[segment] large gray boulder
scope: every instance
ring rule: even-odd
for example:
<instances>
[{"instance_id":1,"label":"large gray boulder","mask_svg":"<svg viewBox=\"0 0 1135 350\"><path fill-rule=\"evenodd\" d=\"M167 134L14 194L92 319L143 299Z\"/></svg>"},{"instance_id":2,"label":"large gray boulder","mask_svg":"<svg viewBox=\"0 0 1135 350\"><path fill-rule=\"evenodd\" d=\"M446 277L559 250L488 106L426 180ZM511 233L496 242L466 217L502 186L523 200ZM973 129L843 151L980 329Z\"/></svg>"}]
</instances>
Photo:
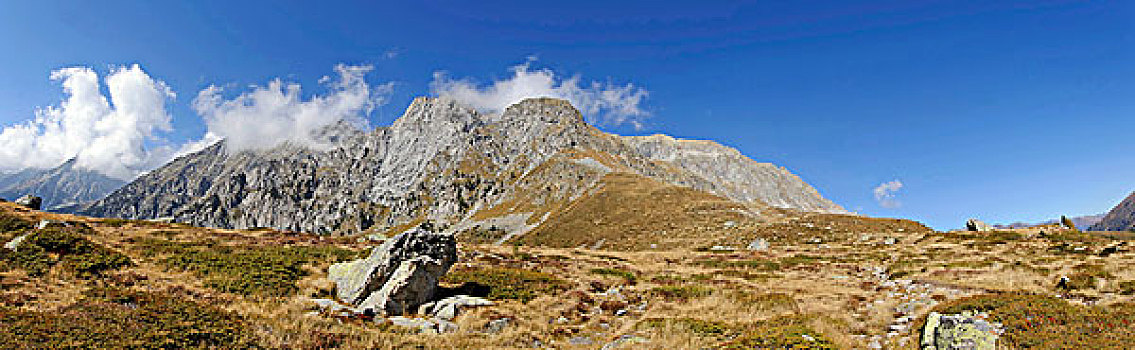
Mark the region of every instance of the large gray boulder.
<instances>
[{"instance_id":1,"label":"large gray boulder","mask_svg":"<svg viewBox=\"0 0 1135 350\"><path fill-rule=\"evenodd\" d=\"M42 205L42 198L29 194L28 194L21 197L14 201L14 203L34 210L40 210Z\"/></svg>"},{"instance_id":2,"label":"large gray boulder","mask_svg":"<svg viewBox=\"0 0 1135 350\"><path fill-rule=\"evenodd\" d=\"M966 227L968 231L979 232L989 231L992 230L992 227L980 220L973 218L966 221Z\"/></svg>"},{"instance_id":3,"label":"large gray boulder","mask_svg":"<svg viewBox=\"0 0 1135 350\"><path fill-rule=\"evenodd\" d=\"M432 232L432 227L422 226L397 235L373 250L367 258L333 265L329 269L329 277L336 285L336 294L339 300L355 307L361 311L369 310L394 315L400 315L417 308L431 299L436 291L439 278L445 274L457 259L455 238L450 234Z\"/></svg>"},{"instance_id":4,"label":"large gray boulder","mask_svg":"<svg viewBox=\"0 0 1135 350\"><path fill-rule=\"evenodd\" d=\"M928 317L920 340L921 350L996 350L996 342L1001 332L1000 326L988 322L974 314L969 312L953 315L943 315L933 311Z\"/></svg>"}]
</instances>

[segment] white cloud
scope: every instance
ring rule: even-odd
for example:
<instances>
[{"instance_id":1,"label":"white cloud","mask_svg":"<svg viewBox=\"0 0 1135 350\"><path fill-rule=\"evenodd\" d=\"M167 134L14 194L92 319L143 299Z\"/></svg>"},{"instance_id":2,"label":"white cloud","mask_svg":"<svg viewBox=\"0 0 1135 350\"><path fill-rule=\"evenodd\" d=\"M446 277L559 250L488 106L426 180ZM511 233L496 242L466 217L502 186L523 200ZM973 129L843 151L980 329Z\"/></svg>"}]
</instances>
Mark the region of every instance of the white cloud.
<instances>
[{"instance_id":1,"label":"white cloud","mask_svg":"<svg viewBox=\"0 0 1135 350\"><path fill-rule=\"evenodd\" d=\"M882 183L873 189L874 198L879 204L881 206L885 208L896 208L901 207L902 203L896 198L896 192L903 188L904 186L902 182L896 179L891 181Z\"/></svg>"},{"instance_id":2,"label":"white cloud","mask_svg":"<svg viewBox=\"0 0 1135 350\"><path fill-rule=\"evenodd\" d=\"M170 116L166 110L166 101L176 96L164 82L152 78L137 65L127 67L115 67L105 78L107 96L102 95L98 74L88 67L63 68L52 72L51 79L61 81L66 96L60 105L37 109L35 120L4 128L0 133L0 171L8 172L31 168L52 168L73 157L77 159L77 165L128 181L139 173L167 161L170 154L165 148L147 150L144 144L149 140L161 141L156 132L170 130Z\"/></svg>"},{"instance_id":3,"label":"white cloud","mask_svg":"<svg viewBox=\"0 0 1135 350\"><path fill-rule=\"evenodd\" d=\"M320 83L328 86L331 91L324 95L313 96L306 100L302 100L300 84L285 83L278 79L270 81L267 86L252 86L251 90L229 100L225 100L220 87L210 86L200 92L193 102L193 108L203 117L208 129L207 137L222 138L230 151L254 150L272 147L286 141L311 148L322 149L331 146L313 136L315 131L341 120L365 125L363 117L377 106L383 104L393 88L393 83L382 84L373 88L365 82L364 75L371 70L372 66L358 66L338 65L335 69L338 74L337 80L327 77L320 78Z\"/></svg>"},{"instance_id":4,"label":"white cloud","mask_svg":"<svg viewBox=\"0 0 1135 350\"><path fill-rule=\"evenodd\" d=\"M609 82L601 83L596 81L581 85L581 78L577 75L564 79L549 69L529 69L534 57L530 57L527 62L510 68L512 76L502 80L497 80L483 87L470 78L452 79L444 72L434 72L434 79L430 85L432 93L441 96L449 97L471 107L490 113L499 113L509 106L526 98L539 97L551 97L564 99L569 101L593 122L615 125L627 123L637 128L642 128L642 120L649 115L641 106L648 95L648 91L629 83L621 86Z\"/></svg>"}]
</instances>

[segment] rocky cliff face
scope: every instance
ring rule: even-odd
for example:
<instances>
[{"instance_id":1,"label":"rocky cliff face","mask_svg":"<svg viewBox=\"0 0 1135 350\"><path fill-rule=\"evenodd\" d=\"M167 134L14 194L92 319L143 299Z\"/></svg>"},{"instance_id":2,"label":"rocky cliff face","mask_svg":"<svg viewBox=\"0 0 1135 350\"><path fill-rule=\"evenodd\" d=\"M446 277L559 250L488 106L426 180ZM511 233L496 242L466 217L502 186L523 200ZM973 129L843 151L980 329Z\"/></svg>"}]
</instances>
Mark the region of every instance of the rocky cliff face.
<instances>
[{"instance_id":1,"label":"rocky cliff face","mask_svg":"<svg viewBox=\"0 0 1135 350\"><path fill-rule=\"evenodd\" d=\"M579 112L565 101L545 98L524 100L498 115L484 115L446 98L418 98L393 125L365 132L346 127L329 128L322 136L334 140L337 146L322 152L285 144L266 151L229 153L222 142L197 153L185 156L143 176L83 210L89 215L130 218L172 217L177 221L207 226L239 228L264 227L322 233L352 233L367 230L398 230L428 219L447 227L462 227L474 222L494 221L509 231L524 231L603 185L601 181L608 173L628 173L707 192L741 202L813 211L840 212L844 210L819 195L817 191L783 168L750 160L735 150L710 142L677 140L663 136L638 138L607 134L585 123Z\"/></svg>"},{"instance_id":2,"label":"rocky cliff face","mask_svg":"<svg viewBox=\"0 0 1135 350\"><path fill-rule=\"evenodd\" d=\"M0 197L14 199L27 194L31 194L43 198L43 207L50 210L61 208L72 207L99 199L123 185L124 181L108 177L94 171L75 167L75 160L72 159L55 168L44 170L26 170L13 175L2 181L3 185L0 189Z\"/></svg>"},{"instance_id":3,"label":"rocky cliff face","mask_svg":"<svg viewBox=\"0 0 1135 350\"><path fill-rule=\"evenodd\" d=\"M1120 231L1135 230L1135 191L1105 215L1101 221L1091 226L1091 230L1096 231Z\"/></svg>"}]
</instances>

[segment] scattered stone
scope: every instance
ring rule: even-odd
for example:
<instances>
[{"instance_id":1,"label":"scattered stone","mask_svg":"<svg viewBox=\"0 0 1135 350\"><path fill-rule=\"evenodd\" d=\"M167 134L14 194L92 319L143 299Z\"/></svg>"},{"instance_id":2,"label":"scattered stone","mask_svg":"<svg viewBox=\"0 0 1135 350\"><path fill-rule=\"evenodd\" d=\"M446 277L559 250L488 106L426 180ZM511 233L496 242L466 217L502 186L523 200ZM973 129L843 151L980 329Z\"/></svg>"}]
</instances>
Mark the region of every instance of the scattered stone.
<instances>
[{"instance_id":1,"label":"scattered stone","mask_svg":"<svg viewBox=\"0 0 1135 350\"><path fill-rule=\"evenodd\" d=\"M963 349L969 350L986 349L996 349L996 341L1001 332L998 325L992 324L976 316L971 312L954 315L943 315L933 311L928 317L920 340L920 344L923 350Z\"/></svg>"},{"instance_id":2,"label":"scattered stone","mask_svg":"<svg viewBox=\"0 0 1135 350\"><path fill-rule=\"evenodd\" d=\"M750 243L746 248L747 250L754 251L765 251L769 249L769 244L767 240L763 238L757 238Z\"/></svg>"},{"instance_id":3,"label":"scattered stone","mask_svg":"<svg viewBox=\"0 0 1135 350\"><path fill-rule=\"evenodd\" d=\"M578 336L576 337L570 338L568 342L572 345L592 345L595 343L594 342L591 338L582 336Z\"/></svg>"},{"instance_id":4,"label":"scattered stone","mask_svg":"<svg viewBox=\"0 0 1135 350\"><path fill-rule=\"evenodd\" d=\"M966 221L966 227L968 231L977 232L983 232L992 230L992 227L982 221L975 218L972 218Z\"/></svg>"},{"instance_id":5,"label":"scattered stone","mask_svg":"<svg viewBox=\"0 0 1135 350\"><path fill-rule=\"evenodd\" d=\"M28 194L21 197L14 201L15 204L19 205L35 210L40 210L42 205L42 198Z\"/></svg>"},{"instance_id":6,"label":"scattered stone","mask_svg":"<svg viewBox=\"0 0 1135 350\"><path fill-rule=\"evenodd\" d=\"M25 233L19 236L4 244L3 248L13 251L17 251L19 246L30 234L30 233Z\"/></svg>"},{"instance_id":7,"label":"scattered stone","mask_svg":"<svg viewBox=\"0 0 1135 350\"><path fill-rule=\"evenodd\" d=\"M354 311L350 307L343 305L332 299L310 299L310 301L316 304L319 309L326 312L333 313L345 310L349 310Z\"/></svg>"},{"instance_id":8,"label":"scattered stone","mask_svg":"<svg viewBox=\"0 0 1135 350\"><path fill-rule=\"evenodd\" d=\"M454 333L458 330L458 326L454 323L449 321L444 320L434 319L437 324L436 329L437 333L441 334L450 333Z\"/></svg>"},{"instance_id":9,"label":"scattered stone","mask_svg":"<svg viewBox=\"0 0 1135 350\"><path fill-rule=\"evenodd\" d=\"M511 318L501 318L490 321L485 327L486 332L495 334L503 332L511 323Z\"/></svg>"},{"instance_id":10,"label":"scattered stone","mask_svg":"<svg viewBox=\"0 0 1135 350\"><path fill-rule=\"evenodd\" d=\"M616 349L622 346L627 345L639 344L648 343L649 340L640 336L632 335L622 335L617 339L604 345L601 349L604 350L609 350Z\"/></svg>"},{"instance_id":11,"label":"scattered stone","mask_svg":"<svg viewBox=\"0 0 1135 350\"><path fill-rule=\"evenodd\" d=\"M421 314L430 315L442 320L451 321L457 317L463 308L473 307L488 306L495 305L492 301L477 297L473 297L465 295L459 295L440 300L434 303L425 304L419 311Z\"/></svg>"},{"instance_id":12,"label":"scattered stone","mask_svg":"<svg viewBox=\"0 0 1135 350\"><path fill-rule=\"evenodd\" d=\"M893 237L888 237L882 242L886 245L893 245L897 243L897 239Z\"/></svg>"},{"instance_id":13,"label":"scattered stone","mask_svg":"<svg viewBox=\"0 0 1135 350\"><path fill-rule=\"evenodd\" d=\"M733 228L737 226L736 222L732 221L727 221L722 225L726 228Z\"/></svg>"},{"instance_id":14,"label":"scattered stone","mask_svg":"<svg viewBox=\"0 0 1135 350\"><path fill-rule=\"evenodd\" d=\"M455 238L449 234L432 232L432 227L428 224L399 234L373 250L367 258L331 265L328 278L335 282L337 298L361 310L371 310L392 315L400 315L414 310L431 299L436 291L438 279L447 272L457 259Z\"/></svg>"},{"instance_id":15,"label":"scattered stone","mask_svg":"<svg viewBox=\"0 0 1135 350\"><path fill-rule=\"evenodd\" d=\"M735 251L736 249L737 248L726 246L717 245L710 247L709 251L716 251L720 252L729 251Z\"/></svg>"},{"instance_id":16,"label":"scattered stone","mask_svg":"<svg viewBox=\"0 0 1135 350\"><path fill-rule=\"evenodd\" d=\"M428 319L399 316L395 316L384 319L391 322L393 325L406 328L416 329L421 333L432 333L437 332L438 327L438 323Z\"/></svg>"}]
</instances>

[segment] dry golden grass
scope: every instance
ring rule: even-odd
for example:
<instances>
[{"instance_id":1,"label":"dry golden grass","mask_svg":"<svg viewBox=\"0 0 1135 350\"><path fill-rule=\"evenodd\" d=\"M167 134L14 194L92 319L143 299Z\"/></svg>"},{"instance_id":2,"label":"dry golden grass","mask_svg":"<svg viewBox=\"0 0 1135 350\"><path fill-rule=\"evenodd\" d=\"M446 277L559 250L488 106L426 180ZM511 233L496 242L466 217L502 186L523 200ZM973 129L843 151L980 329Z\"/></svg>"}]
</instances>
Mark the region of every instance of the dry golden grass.
<instances>
[{"instance_id":1,"label":"dry golden grass","mask_svg":"<svg viewBox=\"0 0 1135 350\"><path fill-rule=\"evenodd\" d=\"M95 219L25 210L0 202L0 210L32 220L47 219L85 223L95 229L88 239L129 256L136 263L97 279L78 279L55 271L35 278L17 269L0 272L0 300L6 308L50 312L81 302L85 291L105 285L155 293L234 312L247 322L246 332L261 346L274 348L425 349L478 348L528 348L536 345L569 349L594 349L627 335L641 338L620 348L665 349L710 348L759 341L803 341L796 331L804 330L836 348L864 348L875 335L894 348L912 345L918 332L908 329L888 338L885 333L900 315L894 312L914 299L948 302L972 295L1010 291L1063 296L1072 302L1114 305L1133 301L1133 295L1122 295L1122 283L1135 280L1135 255L1129 249L1103 257L1098 253L1115 240L1106 236L960 235L932 232L913 222L832 215L801 214L783 210L769 222L738 218L732 229L717 221L733 216L705 215L711 219L680 225L693 213L728 213L740 208L716 205L718 199L685 195L681 190L616 177L606 187L626 186L608 199L634 197L640 205L685 202L668 213L670 222L637 224L685 226L689 236L650 236L645 230L629 231L617 224L584 235L578 242L607 238L602 249L575 248L578 243L548 230L531 238L556 239L559 247L536 246L539 240L520 240L530 245L506 246L462 243L457 271L524 270L561 279L563 288L536 289L531 298L501 298L496 305L470 310L457 319L457 334L424 335L389 325L319 314L308 298L328 295L333 287L324 274L330 261L309 262L292 295L280 297L251 296L216 291L198 274L168 268L161 260L170 254L152 251L142 242L208 243L237 248L335 247L360 251L377 243L265 230L217 230L148 222ZM757 236L772 241L768 251L703 251L707 245L741 246ZM1057 289L1059 277L1078 273L1100 276L1084 289ZM562 228L585 227L587 214L600 220L614 220L619 217L581 211L556 221ZM686 242L685 246L623 251L638 246L617 240L641 240L636 234L647 235L646 242ZM510 325L498 334L485 331L488 322L502 318L510 318ZM904 278L931 289L908 292L892 282ZM905 316L915 319L929 311L934 304L915 304ZM885 282L876 278L875 267L896 276ZM773 323L788 323L798 328L774 328ZM761 332L780 335L771 339L757 337ZM603 204L578 205L598 210ZM895 244L883 244L885 238L896 238ZM660 207L640 207L644 210L664 210ZM590 344L571 344L585 338Z\"/></svg>"}]
</instances>

